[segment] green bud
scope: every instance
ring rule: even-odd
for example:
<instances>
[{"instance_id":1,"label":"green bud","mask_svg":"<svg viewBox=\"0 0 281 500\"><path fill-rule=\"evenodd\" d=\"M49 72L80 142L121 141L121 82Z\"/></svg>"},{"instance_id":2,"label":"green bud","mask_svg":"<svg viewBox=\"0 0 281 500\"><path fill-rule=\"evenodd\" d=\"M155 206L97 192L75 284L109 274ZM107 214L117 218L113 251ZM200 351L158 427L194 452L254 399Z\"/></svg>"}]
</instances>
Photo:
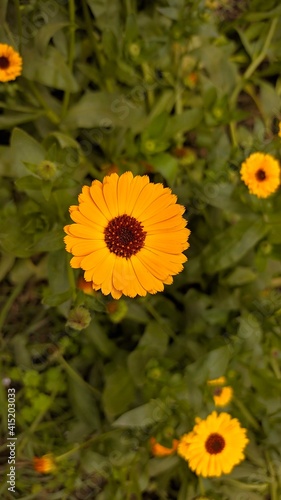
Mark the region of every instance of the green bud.
<instances>
[{"instance_id":1,"label":"green bud","mask_svg":"<svg viewBox=\"0 0 281 500\"><path fill-rule=\"evenodd\" d=\"M129 52L132 57L138 57L141 51L141 49L139 45L140 44L135 43L132 43L129 47Z\"/></svg>"},{"instance_id":2,"label":"green bud","mask_svg":"<svg viewBox=\"0 0 281 500\"><path fill-rule=\"evenodd\" d=\"M38 166L38 176L39 174L41 178L45 180L53 180L57 173L57 166L52 162L47 160L43 160Z\"/></svg>"},{"instance_id":3,"label":"green bud","mask_svg":"<svg viewBox=\"0 0 281 500\"><path fill-rule=\"evenodd\" d=\"M66 326L68 326L75 330L80 331L88 327L91 321L91 316L89 311L85 308L81 306L79 306L74 309L70 311L68 319Z\"/></svg>"},{"instance_id":4,"label":"green bud","mask_svg":"<svg viewBox=\"0 0 281 500\"><path fill-rule=\"evenodd\" d=\"M149 152L153 152L155 149L155 142L152 140L147 140L144 145L146 150Z\"/></svg>"}]
</instances>

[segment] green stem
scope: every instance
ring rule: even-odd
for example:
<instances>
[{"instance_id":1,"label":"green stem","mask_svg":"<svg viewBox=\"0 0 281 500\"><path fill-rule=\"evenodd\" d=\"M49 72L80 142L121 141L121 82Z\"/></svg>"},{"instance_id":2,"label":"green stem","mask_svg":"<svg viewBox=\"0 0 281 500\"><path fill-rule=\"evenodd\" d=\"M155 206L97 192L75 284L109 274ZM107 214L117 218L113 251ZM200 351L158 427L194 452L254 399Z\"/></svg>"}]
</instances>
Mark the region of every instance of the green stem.
<instances>
[{"instance_id":1,"label":"green stem","mask_svg":"<svg viewBox=\"0 0 281 500\"><path fill-rule=\"evenodd\" d=\"M56 353L54 357L56 358L56 359L61 365L72 379L76 380L78 382L92 392L96 398L100 399L101 395L99 391L91 385L86 382L79 374L79 373L70 366L60 353Z\"/></svg>"},{"instance_id":2,"label":"green stem","mask_svg":"<svg viewBox=\"0 0 281 500\"><path fill-rule=\"evenodd\" d=\"M104 65L104 61L99 49L96 39L94 35L91 22L91 18L89 13L88 6L86 2L86 0L82 0L82 7L86 28L88 35L89 39L94 50L98 65L100 68Z\"/></svg>"},{"instance_id":3,"label":"green stem","mask_svg":"<svg viewBox=\"0 0 281 500\"><path fill-rule=\"evenodd\" d=\"M9 311L13 303L19 294L20 294L25 283L23 282L24 283L19 283L14 289L11 294L6 301L0 313L0 335L4 324Z\"/></svg>"},{"instance_id":4,"label":"green stem","mask_svg":"<svg viewBox=\"0 0 281 500\"><path fill-rule=\"evenodd\" d=\"M255 430L260 431L260 426L256 419L255 419L249 411L245 406L239 399L235 398L233 398L233 400L236 405L244 416L249 422Z\"/></svg>"},{"instance_id":5,"label":"green stem","mask_svg":"<svg viewBox=\"0 0 281 500\"><path fill-rule=\"evenodd\" d=\"M226 482L242 490L247 491L256 491L265 492L268 488L268 483L252 484L243 483L243 482L230 478L228 478Z\"/></svg>"},{"instance_id":6,"label":"green stem","mask_svg":"<svg viewBox=\"0 0 281 500\"><path fill-rule=\"evenodd\" d=\"M31 435L35 432L38 426L51 406L55 399L57 393L57 389L55 389L51 394L48 406L41 411L37 416L33 422L27 433L26 432L22 439L19 443L17 447L17 453L19 457L20 455L21 450L22 451L26 444L29 440Z\"/></svg>"},{"instance_id":7,"label":"green stem","mask_svg":"<svg viewBox=\"0 0 281 500\"><path fill-rule=\"evenodd\" d=\"M100 437L99 435L95 435L87 441L76 446L68 451L57 457L55 459L56 462L60 462L66 459L78 451L86 447L92 443L92 442L97 441Z\"/></svg>"},{"instance_id":8,"label":"green stem","mask_svg":"<svg viewBox=\"0 0 281 500\"><path fill-rule=\"evenodd\" d=\"M267 54L267 52L275 32L279 19L278 17L272 19L268 33L263 47L260 53L251 63L236 86L230 98L230 104L232 108L235 105L239 94L243 88L245 83L253 74L257 68L263 61ZM230 124L230 131L234 146L236 145L236 141L235 122L232 121Z\"/></svg>"},{"instance_id":9,"label":"green stem","mask_svg":"<svg viewBox=\"0 0 281 500\"><path fill-rule=\"evenodd\" d=\"M151 79L149 71L149 67L147 63L145 62L144 61L141 65L142 70L144 77L144 81L149 84L151 84ZM148 88L146 89L147 97L147 101L149 109L151 109L153 106L155 98L153 89Z\"/></svg>"},{"instance_id":10,"label":"green stem","mask_svg":"<svg viewBox=\"0 0 281 500\"><path fill-rule=\"evenodd\" d=\"M276 480L276 476L273 464L271 460L271 458L268 451L266 451L265 454L268 470L270 477L270 499L273 500L278 500L278 490L277 492L278 486Z\"/></svg>"},{"instance_id":11,"label":"green stem","mask_svg":"<svg viewBox=\"0 0 281 500\"><path fill-rule=\"evenodd\" d=\"M72 73L73 69L75 49L75 33L76 29L75 22L75 0L69 0L68 5L69 3L69 18L70 22L69 31L69 41L68 62L68 66L71 73ZM71 92L67 89L64 94L62 105L61 118L63 119L66 115L69 104Z\"/></svg>"},{"instance_id":12,"label":"green stem","mask_svg":"<svg viewBox=\"0 0 281 500\"><path fill-rule=\"evenodd\" d=\"M171 338L175 339L175 335L171 328L168 327L163 319L158 313L154 307L150 302L145 302L145 307L147 310L160 326Z\"/></svg>"},{"instance_id":13,"label":"green stem","mask_svg":"<svg viewBox=\"0 0 281 500\"><path fill-rule=\"evenodd\" d=\"M67 266L67 271L68 279L72 293L72 297L73 303L76 299L77 293L77 287L74 272L73 268L70 265L69 261L69 257L66 253L66 258L68 259Z\"/></svg>"},{"instance_id":14,"label":"green stem","mask_svg":"<svg viewBox=\"0 0 281 500\"><path fill-rule=\"evenodd\" d=\"M17 19L17 30L19 38L19 50L21 53L22 39L22 21L20 4L19 0L15 0L16 13Z\"/></svg>"},{"instance_id":15,"label":"green stem","mask_svg":"<svg viewBox=\"0 0 281 500\"><path fill-rule=\"evenodd\" d=\"M51 109L49 107L35 84L30 80L26 80L33 94L36 98L39 103L45 111L46 115L53 124L57 125L60 123L60 119L56 113Z\"/></svg>"}]
</instances>

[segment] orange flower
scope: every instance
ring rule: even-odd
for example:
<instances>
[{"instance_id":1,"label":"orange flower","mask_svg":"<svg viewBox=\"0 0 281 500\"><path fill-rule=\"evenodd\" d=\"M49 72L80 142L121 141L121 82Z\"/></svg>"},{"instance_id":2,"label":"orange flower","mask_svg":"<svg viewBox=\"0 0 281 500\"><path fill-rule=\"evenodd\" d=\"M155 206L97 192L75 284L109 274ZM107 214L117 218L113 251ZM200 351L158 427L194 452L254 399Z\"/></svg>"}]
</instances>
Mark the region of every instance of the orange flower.
<instances>
[{"instance_id":1,"label":"orange flower","mask_svg":"<svg viewBox=\"0 0 281 500\"><path fill-rule=\"evenodd\" d=\"M54 471L56 468L53 456L52 454L47 454L40 457L34 457L33 460L33 465L35 470L40 473L47 474Z\"/></svg>"},{"instance_id":2,"label":"orange flower","mask_svg":"<svg viewBox=\"0 0 281 500\"><path fill-rule=\"evenodd\" d=\"M158 443L154 437L151 437L150 441L151 453L156 457L165 457L174 454L177 450L178 445L179 441L177 439L173 439L172 444L172 448L168 448Z\"/></svg>"},{"instance_id":3,"label":"orange flower","mask_svg":"<svg viewBox=\"0 0 281 500\"><path fill-rule=\"evenodd\" d=\"M22 69L22 59L18 52L17 52L9 45L0 43L0 82L5 82L15 80L17 76L21 75Z\"/></svg>"}]
</instances>

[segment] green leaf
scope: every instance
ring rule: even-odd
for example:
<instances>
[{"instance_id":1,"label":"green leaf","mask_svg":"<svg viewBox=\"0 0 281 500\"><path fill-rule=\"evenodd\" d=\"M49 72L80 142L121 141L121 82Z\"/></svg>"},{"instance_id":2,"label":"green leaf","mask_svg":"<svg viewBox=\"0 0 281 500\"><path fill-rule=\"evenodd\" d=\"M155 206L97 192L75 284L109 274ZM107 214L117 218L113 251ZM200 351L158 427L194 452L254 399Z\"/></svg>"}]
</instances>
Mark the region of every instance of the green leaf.
<instances>
[{"instance_id":1,"label":"green leaf","mask_svg":"<svg viewBox=\"0 0 281 500\"><path fill-rule=\"evenodd\" d=\"M154 168L158 172L167 180L168 184L173 185L177 177L179 170L179 166L178 162L174 157L167 153L160 153L149 158L149 162Z\"/></svg>"},{"instance_id":2,"label":"green leaf","mask_svg":"<svg viewBox=\"0 0 281 500\"><path fill-rule=\"evenodd\" d=\"M11 112L4 114L0 116L0 130L11 128L24 123L32 122L36 120L44 114L44 112L40 111L35 111L31 113L15 113Z\"/></svg>"},{"instance_id":3,"label":"green leaf","mask_svg":"<svg viewBox=\"0 0 281 500\"><path fill-rule=\"evenodd\" d=\"M0 24L3 25L5 21L7 8L8 4L8 0L2 0L0 4Z\"/></svg>"},{"instance_id":4,"label":"green leaf","mask_svg":"<svg viewBox=\"0 0 281 500\"><path fill-rule=\"evenodd\" d=\"M77 418L88 425L90 431L96 430L100 428L100 419L98 410L96 402L94 396L90 390L86 385L81 382L77 379L68 375L69 399L70 403Z\"/></svg>"},{"instance_id":5,"label":"green leaf","mask_svg":"<svg viewBox=\"0 0 281 500\"><path fill-rule=\"evenodd\" d=\"M274 213L276 214L271 214L267 215L267 221L269 225L270 230L269 237L269 242L273 244L281 244L281 214L279 213Z\"/></svg>"},{"instance_id":6,"label":"green leaf","mask_svg":"<svg viewBox=\"0 0 281 500\"><path fill-rule=\"evenodd\" d=\"M24 49L23 56L25 63L23 67L23 75L28 79L56 89L72 92L77 92L79 88L78 84L71 71L70 71L63 55L54 47L49 46L43 58L35 49Z\"/></svg>"},{"instance_id":7,"label":"green leaf","mask_svg":"<svg viewBox=\"0 0 281 500\"><path fill-rule=\"evenodd\" d=\"M92 131L88 138L89 142L95 142L108 134L110 130L115 127L131 127L135 122L137 123L144 115L144 105L134 105L130 100L125 98L123 94L112 94L100 91L93 92L88 90L79 101L69 111L64 121L63 125L71 129L78 127L85 128L97 127L98 131Z\"/></svg>"},{"instance_id":8,"label":"green leaf","mask_svg":"<svg viewBox=\"0 0 281 500\"><path fill-rule=\"evenodd\" d=\"M61 30L65 27L69 25L69 23L67 22L58 22L54 23L48 22L47 24L41 27L36 38L37 46L40 52L44 53L50 41L50 40L55 34L56 33Z\"/></svg>"},{"instance_id":9,"label":"green leaf","mask_svg":"<svg viewBox=\"0 0 281 500\"><path fill-rule=\"evenodd\" d=\"M107 336L105 332L101 327L99 323L94 319L89 326L84 332L85 335L103 357L111 357L116 349L114 344Z\"/></svg>"},{"instance_id":10,"label":"green leaf","mask_svg":"<svg viewBox=\"0 0 281 500\"><path fill-rule=\"evenodd\" d=\"M114 368L113 372L108 374L106 377L105 387L102 398L104 406L104 410L110 419L123 412L124 412L133 401L135 396L135 390L128 371L125 367L121 366Z\"/></svg>"},{"instance_id":11,"label":"green leaf","mask_svg":"<svg viewBox=\"0 0 281 500\"><path fill-rule=\"evenodd\" d=\"M25 161L27 163L39 164L43 160L45 156L45 152L42 146L32 137L24 131L18 128L15 128L12 133L11 138L11 151L12 161L11 168L8 174L13 177L21 177L25 176L30 173L25 165Z\"/></svg>"},{"instance_id":12,"label":"green leaf","mask_svg":"<svg viewBox=\"0 0 281 500\"><path fill-rule=\"evenodd\" d=\"M139 345L138 343L138 348L143 349L152 354L158 354L159 356L163 356L167 348L169 339L168 335L159 324L155 321L151 321L147 326L143 335L140 340Z\"/></svg>"},{"instance_id":13,"label":"green leaf","mask_svg":"<svg viewBox=\"0 0 281 500\"><path fill-rule=\"evenodd\" d=\"M144 428L150 426L152 426L166 418L168 411L163 402L159 400L153 400L148 403L133 409L125 413L116 420L111 424L115 427Z\"/></svg>"},{"instance_id":14,"label":"green leaf","mask_svg":"<svg viewBox=\"0 0 281 500\"><path fill-rule=\"evenodd\" d=\"M250 268L249 267L237 266L222 282L232 287L241 286L249 283L253 281L257 278L257 274Z\"/></svg>"},{"instance_id":15,"label":"green leaf","mask_svg":"<svg viewBox=\"0 0 281 500\"><path fill-rule=\"evenodd\" d=\"M201 256L204 270L207 274L214 274L225 269L232 266L241 260L246 254L250 250L266 235L269 230L262 220L259 219L245 218L229 228L215 236L203 251Z\"/></svg>"},{"instance_id":16,"label":"green leaf","mask_svg":"<svg viewBox=\"0 0 281 500\"><path fill-rule=\"evenodd\" d=\"M183 133L192 130L197 127L203 118L203 114L202 109L196 108L195 109L187 110L180 114L170 117L163 135L163 139L169 139L175 137L179 133Z\"/></svg>"}]
</instances>

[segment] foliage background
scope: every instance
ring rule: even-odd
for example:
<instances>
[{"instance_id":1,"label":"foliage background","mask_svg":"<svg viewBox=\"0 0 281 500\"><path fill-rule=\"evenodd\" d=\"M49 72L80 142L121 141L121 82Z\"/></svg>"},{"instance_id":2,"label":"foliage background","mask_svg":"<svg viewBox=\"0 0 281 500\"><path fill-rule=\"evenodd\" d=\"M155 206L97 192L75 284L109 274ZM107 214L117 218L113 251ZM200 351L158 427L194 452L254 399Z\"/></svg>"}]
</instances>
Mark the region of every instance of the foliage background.
<instances>
[{"instance_id":1,"label":"foliage background","mask_svg":"<svg viewBox=\"0 0 281 500\"><path fill-rule=\"evenodd\" d=\"M0 41L14 46L23 56L23 74L14 82L0 85L0 239L1 247L0 276L1 386L1 498L132 500L191 500L203 494L214 500L277 500L281 498L280 434L281 430L280 378L281 192L264 201L250 195L239 176L241 162L254 151L268 152L280 160L281 146L277 131L280 119L281 7L278 0L229 0L158 0L153 2L132 0L31 0L3 0L0 7ZM185 269L162 294L136 299L125 298L117 302L98 294L90 296L77 288L78 271L71 270L63 242L63 226L69 221L68 206L75 204L82 185L113 171L149 175L151 180L169 185L184 205L192 234ZM215 408L206 381L225 374L236 395L228 409L248 430L247 459L229 475L216 479L199 480L176 455L161 459L150 456L149 437L154 436L164 444L192 429L195 416L205 417ZM7 386L16 387L17 494L7 492ZM33 470L32 459L49 452L57 458L57 471L43 476Z\"/></svg>"}]
</instances>

